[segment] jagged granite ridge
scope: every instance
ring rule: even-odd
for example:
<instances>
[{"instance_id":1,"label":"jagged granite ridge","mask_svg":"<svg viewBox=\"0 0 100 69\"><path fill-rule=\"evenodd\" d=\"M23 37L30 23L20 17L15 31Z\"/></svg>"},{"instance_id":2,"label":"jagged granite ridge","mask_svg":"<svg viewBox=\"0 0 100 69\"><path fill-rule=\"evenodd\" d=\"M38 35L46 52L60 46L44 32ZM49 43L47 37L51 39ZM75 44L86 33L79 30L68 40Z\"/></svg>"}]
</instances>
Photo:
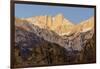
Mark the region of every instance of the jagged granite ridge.
<instances>
[{"instance_id":1,"label":"jagged granite ridge","mask_svg":"<svg viewBox=\"0 0 100 69\"><path fill-rule=\"evenodd\" d=\"M69 35L65 35L61 36L59 35L55 32L54 31L42 28L39 27L33 24L26 20L22 19L18 21L17 22L15 18L15 41L14 54L15 58L14 56L15 63L14 61L14 67L25 67L42 65L46 65L61 64L70 64L87 63L92 63L96 62L96 55L95 38L94 29L91 29L87 31L83 32L76 32Z\"/></svg>"}]
</instances>

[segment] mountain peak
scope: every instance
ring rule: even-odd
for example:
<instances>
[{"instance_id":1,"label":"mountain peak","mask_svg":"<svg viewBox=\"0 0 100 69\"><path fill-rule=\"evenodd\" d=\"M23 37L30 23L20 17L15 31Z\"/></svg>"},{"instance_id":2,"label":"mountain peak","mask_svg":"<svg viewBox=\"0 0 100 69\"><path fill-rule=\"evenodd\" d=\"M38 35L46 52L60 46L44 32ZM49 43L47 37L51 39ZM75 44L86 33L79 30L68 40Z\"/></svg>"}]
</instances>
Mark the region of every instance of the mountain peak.
<instances>
[{"instance_id":1,"label":"mountain peak","mask_svg":"<svg viewBox=\"0 0 100 69\"><path fill-rule=\"evenodd\" d=\"M45 16L47 15L43 16L37 16L23 19L41 28L51 30L55 32L60 35L64 35L62 34L66 35L64 34L69 35L76 32L84 32L88 30L93 29L94 25L94 16L93 16L90 18L78 24L75 24L69 21L68 19L64 18L63 14L60 13L54 16L55 17L49 16Z\"/></svg>"},{"instance_id":2,"label":"mountain peak","mask_svg":"<svg viewBox=\"0 0 100 69\"><path fill-rule=\"evenodd\" d=\"M80 24L82 28L82 32L84 32L90 30L94 28L94 17L90 17L90 18L80 23Z\"/></svg>"},{"instance_id":3,"label":"mountain peak","mask_svg":"<svg viewBox=\"0 0 100 69\"><path fill-rule=\"evenodd\" d=\"M61 13L59 13L55 16L63 17L63 14Z\"/></svg>"},{"instance_id":4,"label":"mountain peak","mask_svg":"<svg viewBox=\"0 0 100 69\"><path fill-rule=\"evenodd\" d=\"M38 15L36 19L35 17L33 22L32 20L32 22L27 20L28 19L23 20L25 19L16 19L20 21L20 22L16 24L16 28L20 29L26 31L24 30L31 32L33 32L38 36L44 39L45 40L55 43L60 44L58 45L62 46L67 49L70 47L70 44L66 44L66 41L70 40L74 42L73 40L75 39L75 44L77 40L77 44L79 41L79 46L76 44L74 47L74 49L81 50L80 41L81 36L84 36L85 39L88 39L92 37L94 32L93 28L94 24L94 20L92 19L93 20L91 24L91 19L89 19L81 23L76 25L72 23L68 20L62 17L56 16L53 21L53 18L50 16L39 16L38 18ZM87 34L85 35L80 35L82 34Z\"/></svg>"}]
</instances>

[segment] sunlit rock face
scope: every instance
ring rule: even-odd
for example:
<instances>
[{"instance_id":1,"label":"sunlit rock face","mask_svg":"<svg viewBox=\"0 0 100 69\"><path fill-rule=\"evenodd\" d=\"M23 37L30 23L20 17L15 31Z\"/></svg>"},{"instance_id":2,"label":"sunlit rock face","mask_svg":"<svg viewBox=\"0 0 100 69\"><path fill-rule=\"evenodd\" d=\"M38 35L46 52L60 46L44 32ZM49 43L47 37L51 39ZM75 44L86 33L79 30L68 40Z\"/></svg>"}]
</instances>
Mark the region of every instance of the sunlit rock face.
<instances>
[{"instance_id":1,"label":"sunlit rock face","mask_svg":"<svg viewBox=\"0 0 100 69\"><path fill-rule=\"evenodd\" d=\"M54 16L46 16L48 15L42 16L36 16L28 18L24 18L24 19L37 26L40 28L51 30L52 30L58 34L61 35L69 35L76 32L84 32L92 29L93 27L94 29L94 17L92 17L89 19L85 21L80 22L82 23L76 24L73 23L67 19L66 20L62 14L59 14L53 17Z\"/></svg>"},{"instance_id":2,"label":"sunlit rock face","mask_svg":"<svg viewBox=\"0 0 100 69\"><path fill-rule=\"evenodd\" d=\"M24 18L18 19L20 18L15 18L15 47L14 51L15 55L15 67L28 66L40 65L57 64L67 64L84 63L92 63L96 61L95 58L96 57L95 54L96 53L95 50L96 49L95 44L95 38L94 21L94 17L92 17L89 19L78 24L75 24L71 22L67 19L66 20L62 14L59 14L55 16L46 16L48 15L42 16L36 16L28 18Z\"/></svg>"},{"instance_id":3,"label":"sunlit rock face","mask_svg":"<svg viewBox=\"0 0 100 69\"><path fill-rule=\"evenodd\" d=\"M82 45L84 44L81 44L87 41L85 39L85 41L82 39L86 38L88 39L92 37L94 33L94 18L92 17L89 19L78 24L75 24L64 18L65 17L61 14L59 14L53 17L51 16L39 16L27 18L25 20L29 21L29 22L35 26L39 27L37 28L34 27L33 29L33 33L34 32L40 37L44 39L53 43L56 43L65 48L68 49L71 47L73 48L71 49L80 50L82 49ZM86 35L83 36L83 34L87 33L85 32L88 32ZM89 33L88 31L90 31ZM89 34L91 35L88 35Z\"/></svg>"}]
</instances>

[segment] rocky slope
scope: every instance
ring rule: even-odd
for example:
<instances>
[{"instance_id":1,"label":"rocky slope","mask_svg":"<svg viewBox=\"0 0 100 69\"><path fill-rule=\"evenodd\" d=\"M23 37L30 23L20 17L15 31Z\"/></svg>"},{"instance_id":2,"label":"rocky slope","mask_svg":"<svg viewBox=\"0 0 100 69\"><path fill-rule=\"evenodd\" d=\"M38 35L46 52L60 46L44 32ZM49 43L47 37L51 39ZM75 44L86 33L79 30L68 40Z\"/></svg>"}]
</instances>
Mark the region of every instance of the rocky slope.
<instances>
[{"instance_id":1,"label":"rocky slope","mask_svg":"<svg viewBox=\"0 0 100 69\"><path fill-rule=\"evenodd\" d=\"M66 20L62 14L59 14L53 17L51 16L36 16L28 18L24 18L24 19L37 26L40 28L51 30L55 32L60 35L69 35L73 33L78 32L86 31L86 29L89 30L93 28L94 26L94 17L92 17L89 19L85 21L80 22L82 23L76 24L73 23L67 19Z\"/></svg>"},{"instance_id":2,"label":"rocky slope","mask_svg":"<svg viewBox=\"0 0 100 69\"><path fill-rule=\"evenodd\" d=\"M30 22L34 27L31 28L33 28L32 31L37 34L37 35L45 40L49 41L50 42L58 44L63 47L67 49L69 49L71 47L73 49L77 50L81 50L82 48L82 43L86 42L85 38L86 39L88 39L92 38L92 37L94 33L94 25L93 21L94 23L94 19L93 17L81 23L76 25L72 23L66 19L64 18L62 14L59 14L54 17L48 16L38 16L30 18L24 19ZM85 34L86 32L87 34L83 36L83 34ZM85 39L80 39L83 38Z\"/></svg>"},{"instance_id":3,"label":"rocky slope","mask_svg":"<svg viewBox=\"0 0 100 69\"><path fill-rule=\"evenodd\" d=\"M14 59L16 61L12 62L14 63L14 67L23 67L39 65L60 64L69 64L86 63L91 63L96 62L96 55L95 38L94 23L94 19L93 17L88 20L85 21L77 25L74 24L69 21L63 17L64 16L60 14L54 17L48 16L36 16L34 17L21 19L15 18L15 39L14 56L15 56Z\"/></svg>"}]
</instances>

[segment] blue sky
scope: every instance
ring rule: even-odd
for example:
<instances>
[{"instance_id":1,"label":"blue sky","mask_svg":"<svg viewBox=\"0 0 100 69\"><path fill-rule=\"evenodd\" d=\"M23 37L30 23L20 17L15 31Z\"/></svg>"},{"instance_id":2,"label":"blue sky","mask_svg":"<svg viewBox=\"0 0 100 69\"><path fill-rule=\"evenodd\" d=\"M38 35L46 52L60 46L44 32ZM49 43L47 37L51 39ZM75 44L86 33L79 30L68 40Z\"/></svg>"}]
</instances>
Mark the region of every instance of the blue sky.
<instances>
[{"instance_id":1,"label":"blue sky","mask_svg":"<svg viewBox=\"0 0 100 69\"><path fill-rule=\"evenodd\" d=\"M81 8L77 7L69 7L55 6L40 5L36 5L24 4L15 4L15 17L20 18L32 17L32 16L47 15L54 16L60 13L62 13L66 19L67 19L74 23L78 23L87 19L93 16L94 16L94 8L85 8L79 7Z\"/></svg>"}]
</instances>

